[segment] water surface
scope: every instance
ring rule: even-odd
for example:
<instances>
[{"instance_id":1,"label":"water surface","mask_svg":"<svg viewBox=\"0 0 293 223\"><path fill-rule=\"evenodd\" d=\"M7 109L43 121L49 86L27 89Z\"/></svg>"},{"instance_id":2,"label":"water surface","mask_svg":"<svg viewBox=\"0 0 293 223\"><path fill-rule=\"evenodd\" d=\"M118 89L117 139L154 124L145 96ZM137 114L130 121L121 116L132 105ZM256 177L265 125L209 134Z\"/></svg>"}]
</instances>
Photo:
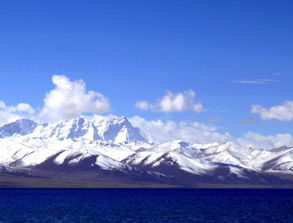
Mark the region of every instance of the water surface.
<instances>
[{"instance_id":1,"label":"water surface","mask_svg":"<svg viewBox=\"0 0 293 223\"><path fill-rule=\"evenodd\" d=\"M46 222L63 223L68 222L72 223L101 222L120 222L139 223L150 222L154 223L167 222L187 222L222 223L252 222L293 223L293 190L287 189L280 190L276 189L0 189L0 222L39 223Z\"/></svg>"}]
</instances>

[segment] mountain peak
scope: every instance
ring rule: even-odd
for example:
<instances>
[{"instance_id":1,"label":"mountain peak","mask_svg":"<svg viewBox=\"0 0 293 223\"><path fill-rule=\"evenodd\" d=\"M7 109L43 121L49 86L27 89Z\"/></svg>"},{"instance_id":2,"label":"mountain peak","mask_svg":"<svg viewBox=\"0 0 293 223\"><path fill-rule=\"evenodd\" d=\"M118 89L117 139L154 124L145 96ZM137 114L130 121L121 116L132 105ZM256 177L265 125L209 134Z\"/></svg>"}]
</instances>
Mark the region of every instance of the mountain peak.
<instances>
[{"instance_id":1,"label":"mountain peak","mask_svg":"<svg viewBox=\"0 0 293 223\"><path fill-rule=\"evenodd\" d=\"M120 117L112 115L106 116L100 116L96 115L92 117L79 117L67 120L61 120L54 122L44 123L40 123L27 119L21 119L5 125L0 128L0 138L10 137L14 135L26 135L30 134L31 137L38 138L54 138L59 140L70 139L102 140L113 143L147 142L140 133L139 129L132 126L131 124L125 116Z\"/></svg>"},{"instance_id":2,"label":"mountain peak","mask_svg":"<svg viewBox=\"0 0 293 223\"><path fill-rule=\"evenodd\" d=\"M125 116L118 117L118 116L111 115L109 116L94 116L92 120L94 124L98 127L99 134L103 140L108 141L112 141L118 143L127 143L131 142L140 141L146 142L146 141L143 136L141 136L139 129L132 126L131 124Z\"/></svg>"},{"instance_id":3,"label":"mountain peak","mask_svg":"<svg viewBox=\"0 0 293 223\"><path fill-rule=\"evenodd\" d=\"M0 127L0 136L1 138L8 137L15 135L25 135L30 133L33 132L37 125L38 124L34 121L29 119L20 119L18 120L4 125Z\"/></svg>"}]
</instances>

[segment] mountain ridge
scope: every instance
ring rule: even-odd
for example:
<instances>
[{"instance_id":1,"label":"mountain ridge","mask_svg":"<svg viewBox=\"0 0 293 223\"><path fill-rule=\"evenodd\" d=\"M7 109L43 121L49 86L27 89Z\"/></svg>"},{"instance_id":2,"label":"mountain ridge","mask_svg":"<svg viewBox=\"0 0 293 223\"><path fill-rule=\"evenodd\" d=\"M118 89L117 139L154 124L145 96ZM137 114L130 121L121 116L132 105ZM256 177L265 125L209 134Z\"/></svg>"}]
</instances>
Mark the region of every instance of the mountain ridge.
<instances>
[{"instance_id":1,"label":"mountain ridge","mask_svg":"<svg viewBox=\"0 0 293 223\"><path fill-rule=\"evenodd\" d=\"M2 170L12 174L18 172L40 177L65 178L73 175L77 178L81 178L86 174L90 180L99 180L98 174L107 175L122 176L140 181L148 180L152 182L176 185L194 186L200 182L205 183L235 184L292 185L293 175L293 148L284 147L266 150L247 148L233 142L204 144L193 144L179 140L158 144L150 143L140 134L140 130L132 126L126 117L108 116L95 116L90 118L86 117L80 117L73 119L48 123L40 123L26 118L0 126L0 166ZM81 171L83 174L79 175L73 174Z\"/></svg>"}]
</instances>

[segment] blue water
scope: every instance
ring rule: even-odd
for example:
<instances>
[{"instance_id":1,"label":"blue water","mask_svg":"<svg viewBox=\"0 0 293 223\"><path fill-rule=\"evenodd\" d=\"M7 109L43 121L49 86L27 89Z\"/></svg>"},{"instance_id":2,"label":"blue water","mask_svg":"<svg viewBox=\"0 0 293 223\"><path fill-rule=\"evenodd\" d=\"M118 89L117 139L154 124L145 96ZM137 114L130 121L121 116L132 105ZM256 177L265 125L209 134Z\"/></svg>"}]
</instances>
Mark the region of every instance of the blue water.
<instances>
[{"instance_id":1,"label":"blue water","mask_svg":"<svg viewBox=\"0 0 293 223\"><path fill-rule=\"evenodd\" d=\"M293 223L293 190L230 189L0 189L0 223L10 222L17 223L33 223L52 222L56 223L73 222L89 223L94 222L120 222L139 223L150 222L154 223L167 222L174 222L178 223L182 222L191 223L191 222L218 223L224 222L235 223L239 222L256 223L266 222L273 223Z\"/></svg>"}]
</instances>

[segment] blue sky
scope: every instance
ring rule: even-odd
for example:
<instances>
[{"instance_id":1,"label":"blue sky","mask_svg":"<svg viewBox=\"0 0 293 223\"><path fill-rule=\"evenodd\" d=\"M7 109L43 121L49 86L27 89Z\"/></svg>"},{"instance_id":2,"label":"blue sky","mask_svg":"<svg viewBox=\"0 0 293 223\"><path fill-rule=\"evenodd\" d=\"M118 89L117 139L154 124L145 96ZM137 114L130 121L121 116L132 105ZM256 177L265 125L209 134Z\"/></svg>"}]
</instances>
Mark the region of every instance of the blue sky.
<instances>
[{"instance_id":1,"label":"blue sky","mask_svg":"<svg viewBox=\"0 0 293 223\"><path fill-rule=\"evenodd\" d=\"M239 136L249 131L258 132L262 134L293 133L291 119L285 121L275 118L261 119L260 114L251 114L251 105L256 104L268 108L282 104L285 100L293 100L293 28L293 1L287 1L125 1L12 1L1 2L0 13L0 25L1 29L0 42L0 100L11 106L23 102L28 103L37 110L42 110L45 95L54 87L51 80L53 74L64 74L72 80L83 79L88 89L99 92L106 96L111 102L111 114L130 116L138 115L149 120L155 119L180 121L189 120L204 123L214 120L212 124L218 126L220 132L229 132L233 135ZM201 112L186 111L176 112L142 111L134 106L138 100L144 100L150 103L154 103L165 95L167 90L176 93L183 92L190 89L196 93L195 101L200 101L205 109Z\"/></svg>"}]
</instances>

